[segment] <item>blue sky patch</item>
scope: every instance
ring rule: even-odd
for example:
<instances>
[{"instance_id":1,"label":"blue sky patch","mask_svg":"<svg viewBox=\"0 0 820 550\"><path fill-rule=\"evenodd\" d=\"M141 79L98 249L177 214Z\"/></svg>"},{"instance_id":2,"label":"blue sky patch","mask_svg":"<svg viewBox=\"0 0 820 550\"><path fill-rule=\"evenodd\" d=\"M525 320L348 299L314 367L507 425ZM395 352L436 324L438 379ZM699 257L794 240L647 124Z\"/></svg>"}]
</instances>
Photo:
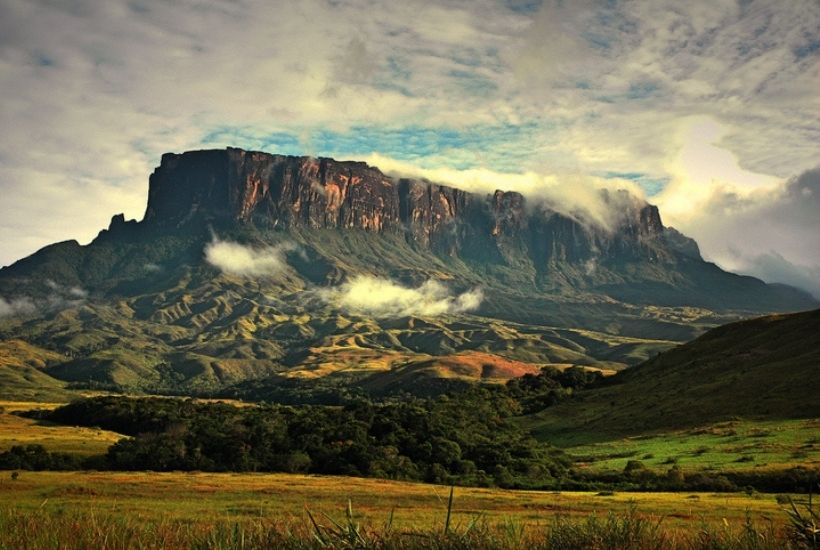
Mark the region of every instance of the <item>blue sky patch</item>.
<instances>
[{"instance_id":1,"label":"blue sky patch","mask_svg":"<svg viewBox=\"0 0 820 550\"><path fill-rule=\"evenodd\" d=\"M663 190L669 182L669 178L665 177L653 177L643 173L635 172L626 172L606 171L595 174L601 177L608 179L625 179L633 181L641 187L646 193L650 197L657 194Z\"/></svg>"},{"instance_id":2,"label":"blue sky patch","mask_svg":"<svg viewBox=\"0 0 820 550\"><path fill-rule=\"evenodd\" d=\"M428 168L444 166L461 170L482 166L503 172L522 172L531 157L530 149L524 145L533 141L545 129L533 123L521 125L475 126L464 128L434 128L415 126L392 128L373 126L357 126L341 132L323 129L306 132L278 132L259 134L251 128L221 128L208 133L203 139L204 145L216 147L234 146L280 154L325 156L341 159L361 159L375 153Z\"/></svg>"}]
</instances>

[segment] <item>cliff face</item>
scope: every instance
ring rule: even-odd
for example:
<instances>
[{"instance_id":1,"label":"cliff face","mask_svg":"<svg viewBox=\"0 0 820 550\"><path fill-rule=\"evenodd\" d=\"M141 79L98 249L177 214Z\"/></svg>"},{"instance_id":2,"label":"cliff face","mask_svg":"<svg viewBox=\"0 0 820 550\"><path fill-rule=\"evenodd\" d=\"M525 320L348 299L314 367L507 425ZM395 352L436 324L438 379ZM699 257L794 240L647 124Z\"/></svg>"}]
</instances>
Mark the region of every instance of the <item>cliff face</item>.
<instances>
[{"instance_id":1,"label":"cliff face","mask_svg":"<svg viewBox=\"0 0 820 550\"><path fill-rule=\"evenodd\" d=\"M657 208L648 204L621 200L620 220L614 229L596 228L559 214L543 204L531 204L519 193L498 191L487 197L439 185L407 179L394 180L363 163L278 155L229 149L166 154L150 179L149 199L144 224L151 227L176 228L199 224L217 225L248 224L269 228L356 229L375 232L401 232L412 245L447 255L511 262L523 254L541 266L556 262L584 262L597 257L657 259L663 252L656 246L664 231Z\"/></svg>"}]
</instances>

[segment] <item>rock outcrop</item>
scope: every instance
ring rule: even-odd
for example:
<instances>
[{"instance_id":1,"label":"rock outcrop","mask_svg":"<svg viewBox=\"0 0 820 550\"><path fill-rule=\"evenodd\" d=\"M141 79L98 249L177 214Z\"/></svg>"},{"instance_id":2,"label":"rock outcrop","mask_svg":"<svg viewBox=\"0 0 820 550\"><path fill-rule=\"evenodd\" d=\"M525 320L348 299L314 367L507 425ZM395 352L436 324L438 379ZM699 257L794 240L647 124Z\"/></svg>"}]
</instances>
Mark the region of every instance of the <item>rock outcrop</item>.
<instances>
[{"instance_id":1,"label":"rock outcrop","mask_svg":"<svg viewBox=\"0 0 820 550\"><path fill-rule=\"evenodd\" d=\"M219 227L235 224L252 224L262 228L287 229L297 227L403 233L410 244L442 254L509 263L523 254L541 267L557 262L583 263L598 257L646 258L655 260L671 252L658 245L664 230L657 208L632 198L603 192L605 201L617 201L620 218L613 229L580 222L580 218L561 215L544 204L530 203L520 193L500 191L484 196L428 182L391 178L362 162L341 162L326 158L282 156L231 148L163 155L161 164L150 177L149 201L143 224L150 227L173 228L207 225Z\"/></svg>"}]
</instances>

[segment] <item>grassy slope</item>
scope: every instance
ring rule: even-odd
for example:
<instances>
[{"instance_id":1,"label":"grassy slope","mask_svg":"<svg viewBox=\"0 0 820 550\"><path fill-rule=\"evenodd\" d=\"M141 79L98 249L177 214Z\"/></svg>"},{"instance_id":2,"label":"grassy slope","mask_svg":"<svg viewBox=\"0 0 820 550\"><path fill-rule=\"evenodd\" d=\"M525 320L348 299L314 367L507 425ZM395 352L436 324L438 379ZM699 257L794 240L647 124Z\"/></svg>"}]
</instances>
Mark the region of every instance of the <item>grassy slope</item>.
<instances>
[{"instance_id":1,"label":"grassy slope","mask_svg":"<svg viewBox=\"0 0 820 550\"><path fill-rule=\"evenodd\" d=\"M29 410L35 408L53 409L64 403L39 403L8 401L0 401L0 453L14 446L36 444L41 445L51 452L62 452L85 456L105 453L108 447L123 437L123 435L104 430L79 427L51 425L12 414L17 411Z\"/></svg>"},{"instance_id":2,"label":"grassy slope","mask_svg":"<svg viewBox=\"0 0 820 550\"><path fill-rule=\"evenodd\" d=\"M820 419L804 419L798 420L755 421L730 421L702 427L647 436L638 436L591 444L575 446L568 450L579 468L591 471L623 471L629 460L639 460L648 467L657 471L664 471L675 465L685 471L699 470L726 471L755 471L801 467L820 469Z\"/></svg>"},{"instance_id":3,"label":"grassy slope","mask_svg":"<svg viewBox=\"0 0 820 550\"><path fill-rule=\"evenodd\" d=\"M64 400L69 393L64 389L65 383L46 374L44 370L48 365L57 363L66 359L58 354L29 344L21 340L14 339L0 342L0 399L41 400Z\"/></svg>"},{"instance_id":4,"label":"grassy slope","mask_svg":"<svg viewBox=\"0 0 820 550\"><path fill-rule=\"evenodd\" d=\"M737 417L767 420L820 417L820 315L820 310L796 314L763 317L720 327L687 344L677 347L615 377L610 385L583 393L575 400L547 410L526 420L538 437L563 446L612 440L631 435L655 433L710 424Z\"/></svg>"},{"instance_id":5,"label":"grassy slope","mask_svg":"<svg viewBox=\"0 0 820 550\"><path fill-rule=\"evenodd\" d=\"M46 276L64 286L81 285L91 293L88 300L44 320L0 322L0 339L22 339L59 353L62 362L48 365L47 373L58 380L149 391L209 392L286 370L308 377L358 369L373 372L418 360L473 350L533 364L570 363L617 369L632 365L715 324L736 318L741 312L718 313L698 308L627 304L572 285L544 287L530 267L467 261L414 248L399 234L376 235L361 231L294 230L288 233L259 231L249 227L219 235L225 239L260 244L294 240L304 248L288 257L289 268L267 278L242 278L219 273L202 262L202 250L209 235L156 236L148 242L104 238L85 248L72 243L56 244L2 272L0 290L6 295L28 295L45 299L53 289L39 280ZM378 319L348 316L319 299L315 290L359 273L387 276L414 287L433 277L451 284L453 293L480 286L486 296L478 315L432 319L423 327L409 325L419 320L406 319L403 327ZM45 379L38 386L60 386L61 382ZM0 387L13 389L22 383L0 383Z\"/></svg>"}]
</instances>

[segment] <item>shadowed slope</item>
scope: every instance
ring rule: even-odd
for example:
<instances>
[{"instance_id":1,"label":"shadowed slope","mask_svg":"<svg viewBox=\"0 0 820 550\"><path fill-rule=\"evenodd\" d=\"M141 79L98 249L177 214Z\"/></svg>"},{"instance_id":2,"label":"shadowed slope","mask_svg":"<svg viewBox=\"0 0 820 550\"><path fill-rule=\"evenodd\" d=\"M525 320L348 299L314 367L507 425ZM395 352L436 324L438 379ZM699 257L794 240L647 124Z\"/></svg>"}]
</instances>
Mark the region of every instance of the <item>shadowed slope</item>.
<instances>
[{"instance_id":1,"label":"shadowed slope","mask_svg":"<svg viewBox=\"0 0 820 550\"><path fill-rule=\"evenodd\" d=\"M621 436L696 426L737 417L755 419L815 418L820 416L820 309L807 312L758 318L718 327L689 343L677 347L613 377L608 385L582 393L576 399L538 414L528 420L539 438L562 443L603 441Z\"/></svg>"}]
</instances>

